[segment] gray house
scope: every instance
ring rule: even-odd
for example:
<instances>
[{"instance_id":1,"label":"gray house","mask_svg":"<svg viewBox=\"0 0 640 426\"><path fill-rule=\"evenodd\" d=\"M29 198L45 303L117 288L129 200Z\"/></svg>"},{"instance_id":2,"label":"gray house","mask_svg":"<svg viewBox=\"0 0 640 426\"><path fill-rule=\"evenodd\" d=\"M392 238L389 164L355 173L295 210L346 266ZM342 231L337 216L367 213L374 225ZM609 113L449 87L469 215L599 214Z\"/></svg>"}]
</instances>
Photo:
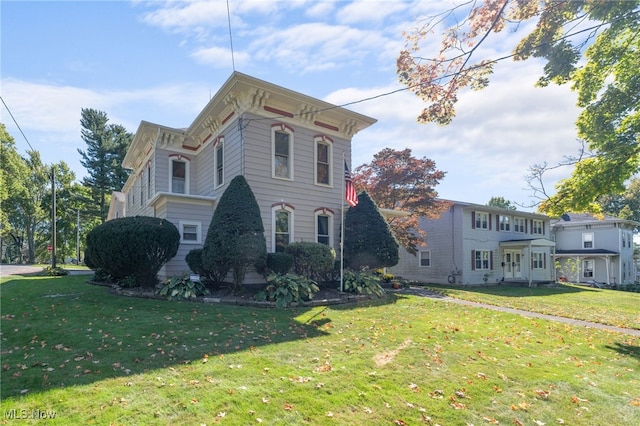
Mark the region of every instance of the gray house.
<instances>
[{"instance_id":1,"label":"gray house","mask_svg":"<svg viewBox=\"0 0 640 426\"><path fill-rule=\"evenodd\" d=\"M188 128L180 129L142 121L122 165L133 172L120 192L113 195L108 218L142 215L165 218L177 226L182 236L178 254L160 272L160 278L188 272L185 256L192 249L202 247L217 202L234 176L244 175L252 189L260 207L269 252L280 251L286 243L297 241L317 241L338 249L345 161L350 164L352 136L375 123L374 119L328 103L240 73L234 72ZM260 277L247 275L247 282L258 282Z\"/></svg>"},{"instance_id":2,"label":"gray house","mask_svg":"<svg viewBox=\"0 0 640 426\"><path fill-rule=\"evenodd\" d=\"M544 215L510 210L463 202L450 201L450 208L441 214L440 219L430 220L423 217L420 221L420 227L427 232L423 245L415 256L400 248L400 263L388 270L393 274L422 282L439 283L455 283L465 285L489 284L503 282L521 282L529 285L554 281L553 254L555 244L551 238L550 219Z\"/></svg>"},{"instance_id":3,"label":"gray house","mask_svg":"<svg viewBox=\"0 0 640 426\"><path fill-rule=\"evenodd\" d=\"M552 223L556 244L556 257L558 265L558 277L573 282L597 282L609 284L630 284L634 282L636 275L633 253L633 230L640 227L640 223L607 216L600 219L588 214L572 214L565 215Z\"/></svg>"}]
</instances>

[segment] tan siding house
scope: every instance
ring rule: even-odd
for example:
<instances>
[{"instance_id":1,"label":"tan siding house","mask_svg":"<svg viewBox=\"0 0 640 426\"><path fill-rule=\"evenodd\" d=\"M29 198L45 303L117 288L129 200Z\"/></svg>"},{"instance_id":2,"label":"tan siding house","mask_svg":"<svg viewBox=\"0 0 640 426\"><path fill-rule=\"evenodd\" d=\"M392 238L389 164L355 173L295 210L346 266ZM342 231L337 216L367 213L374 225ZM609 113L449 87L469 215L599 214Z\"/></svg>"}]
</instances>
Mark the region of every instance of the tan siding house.
<instances>
[{"instance_id":1,"label":"tan siding house","mask_svg":"<svg viewBox=\"0 0 640 426\"><path fill-rule=\"evenodd\" d=\"M344 161L351 163L351 138L359 131L375 123L374 119L235 71L188 128L178 129L142 121L122 165L133 172L121 191L113 197L109 218L143 215L165 218L177 226L182 236L179 252L160 272L160 278L188 272L185 256L193 248L202 247L216 203L234 176L244 175L253 191L261 211L269 253L280 249L289 241L316 241L328 244L338 251L344 171ZM261 278L254 274L247 277L247 282L259 282ZM276 219L280 226L276 229Z\"/></svg>"}]
</instances>

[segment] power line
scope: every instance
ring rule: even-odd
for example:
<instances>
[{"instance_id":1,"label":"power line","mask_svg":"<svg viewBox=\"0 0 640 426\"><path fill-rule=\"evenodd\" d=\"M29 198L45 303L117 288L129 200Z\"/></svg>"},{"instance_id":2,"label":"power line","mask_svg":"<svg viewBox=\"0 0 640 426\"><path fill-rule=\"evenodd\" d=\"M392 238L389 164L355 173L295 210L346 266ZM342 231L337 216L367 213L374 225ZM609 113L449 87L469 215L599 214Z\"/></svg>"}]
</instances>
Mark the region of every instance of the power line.
<instances>
[{"instance_id":1,"label":"power line","mask_svg":"<svg viewBox=\"0 0 640 426\"><path fill-rule=\"evenodd\" d=\"M14 123L22 135L32 151L36 151L35 150L31 145L29 141L16 120L8 106L2 97L0 95L0 99L8 112L10 115Z\"/></svg>"},{"instance_id":2,"label":"power line","mask_svg":"<svg viewBox=\"0 0 640 426\"><path fill-rule=\"evenodd\" d=\"M230 45L231 53L232 67L234 72L235 72L235 68L234 53L233 43L231 27L231 20L230 15L229 0L227 0L226 3L227 7L228 25L229 33Z\"/></svg>"}]
</instances>

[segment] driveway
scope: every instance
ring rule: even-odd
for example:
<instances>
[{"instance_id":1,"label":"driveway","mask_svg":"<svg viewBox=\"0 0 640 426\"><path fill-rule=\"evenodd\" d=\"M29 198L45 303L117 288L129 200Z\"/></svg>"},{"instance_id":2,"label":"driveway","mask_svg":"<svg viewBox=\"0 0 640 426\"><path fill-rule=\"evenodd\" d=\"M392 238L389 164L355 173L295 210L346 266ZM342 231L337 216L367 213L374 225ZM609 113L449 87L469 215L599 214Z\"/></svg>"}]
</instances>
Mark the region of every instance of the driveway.
<instances>
[{"instance_id":1,"label":"driveway","mask_svg":"<svg viewBox=\"0 0 640 426\"><path fill-rule=\"evenodd\" d=\"M24 265L6 264L0 264L0 278L5 277L12 275L23 275L36 274L42 271L43 268L40 266ZM88 275L93 274L93 271L84 269L76 269L64 268L72 275Z\"/></svg>"}]
</instances>

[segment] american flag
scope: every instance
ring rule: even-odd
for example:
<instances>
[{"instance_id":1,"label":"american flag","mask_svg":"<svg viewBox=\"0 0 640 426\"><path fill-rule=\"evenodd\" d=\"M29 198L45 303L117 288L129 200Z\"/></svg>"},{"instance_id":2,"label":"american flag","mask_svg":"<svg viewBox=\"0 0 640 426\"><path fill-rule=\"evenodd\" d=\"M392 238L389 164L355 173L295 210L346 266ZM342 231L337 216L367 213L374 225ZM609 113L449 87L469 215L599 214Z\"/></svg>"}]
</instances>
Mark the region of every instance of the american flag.
<instances>
[{"instance_id":1,"label":"american flag","mask_svg":"<svg viewBox=\"0 0 640 426\"><path fill-rule=\"evenodd\" d=\"M358 201L357 195L353 184L350 172L347 165L345 160L344 166L345 176L344 175L345 181L345 200L351 207L355 207L357 205Z\"/></svg>"}]
</instances>

